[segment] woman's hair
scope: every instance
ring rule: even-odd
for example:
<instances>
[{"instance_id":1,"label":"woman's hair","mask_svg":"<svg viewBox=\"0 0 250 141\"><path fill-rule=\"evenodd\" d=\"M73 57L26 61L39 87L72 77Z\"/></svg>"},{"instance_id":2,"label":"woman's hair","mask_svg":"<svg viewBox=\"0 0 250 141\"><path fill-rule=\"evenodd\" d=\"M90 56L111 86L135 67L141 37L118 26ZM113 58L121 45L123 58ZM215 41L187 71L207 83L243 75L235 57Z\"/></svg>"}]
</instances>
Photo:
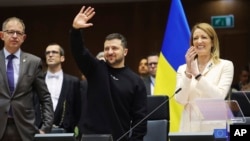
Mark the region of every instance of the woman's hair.
<instances>
[{"instance_id":1,"label":"woman's hair","mask_svg":"<svg viewBox=\"0 0 250 141\"><path fill-rule=\"evenodd\" d=\"M210 38L212 43L211 52L211 57L214 63L218 63L220 58L220 53L219 42L217 34L214 29L210 24L206 23L198 23L194 25L191 32L191 36L190 41L192 47L193 45L193 34L196 29L200 29L207 33Z\"/></svg>"}]
</instances>

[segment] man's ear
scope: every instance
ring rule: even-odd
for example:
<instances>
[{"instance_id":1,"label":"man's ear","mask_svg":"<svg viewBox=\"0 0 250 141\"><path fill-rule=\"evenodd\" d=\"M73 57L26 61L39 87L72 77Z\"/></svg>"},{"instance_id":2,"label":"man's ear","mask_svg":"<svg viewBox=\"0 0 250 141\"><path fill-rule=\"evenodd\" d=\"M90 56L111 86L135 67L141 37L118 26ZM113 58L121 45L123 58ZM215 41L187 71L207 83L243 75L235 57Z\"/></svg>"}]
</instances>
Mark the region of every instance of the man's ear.
<instances>
[{"instance_id":1,"label":"man's ear","mask_svg":"<svg viewBox=\"0 0 250 141\"><path fill-rule=\"evenodd\" d=\"M3 31L0 31L0 38L2 39L4 35Z\"/></svg>"},{"instance_id":2,"label":"man's ear","mask_svg":"<svg viewBox=\"0 0 250 141\"><path fill-rule=\"evenodd\" d=\"M23 34L23 39L24 41L27 37L26 33L24 36Z\"/></svg>"},{"instance_id":3,"label":"man's ear","mask_svg":"<svg viewBox=\"0 0 250 141\"><path fill-rule=\"evenodd\" d=\"M126 56L128 52L128 49L126 47L124 50L124 56Z\"/></svg>"},{"instance_id":4,"label":"man's ear","mask_svg":"<svg viewBox=\"0 0 250 141\"><path fill-rule=\"evenodd\" d=\"M65 56L61 56L61 62L64 62L65 60Z\"/></svg>"}]
</instances>

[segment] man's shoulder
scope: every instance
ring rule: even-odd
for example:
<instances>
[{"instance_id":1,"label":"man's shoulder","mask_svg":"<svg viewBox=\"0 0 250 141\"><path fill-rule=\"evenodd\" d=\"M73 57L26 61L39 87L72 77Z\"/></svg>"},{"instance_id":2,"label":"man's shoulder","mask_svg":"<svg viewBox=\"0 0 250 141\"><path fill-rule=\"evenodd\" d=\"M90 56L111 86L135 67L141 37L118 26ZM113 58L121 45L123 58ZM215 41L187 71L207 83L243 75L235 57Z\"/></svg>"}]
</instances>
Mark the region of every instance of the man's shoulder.
<instances>
[{"instance_id":1,"label":"man's shoulder","mask_svg":"<svg viewBox=\"0 0 250 141\"><path fill-rule=\"evenodd\" d=\"M20 60L24 63L40 64L42 64L42 59L39 57L33 54L25 52L22 52L20 56Z\"/></svg>"},{"instance_id":2,"label":"man's shoulder","mask_svg":"<svg viewBox=\"0 0 250 141\"><path fill-rule=\"evenodd\" d=\"M148 76L146 76L142 78L144 82L146 82L150 81L150 75Z\"/></svg>"},{"instance_id":3,"label":"man's shoulder","mask_svg":"<svg viewBox=\"0 0 250 141\"><path fill-rule=\"evenodd\" d=\"M33 60L37 60L35 61L39 60L40 62L41 58L33 54L26 52L22 52L21 55L21 57L29 59L30 58Z\"/></svg>"},{"instance_id":4,"label":"man's shoulder","mask_svg":"<svg viewBox=\"0 0 250 141\"><path fill-rule=\"evenodd\" d=\"M137 79L141 79L141 78L138 74L128 67L126 67L127 71L131 74L130 75Z\"/></svg>"},{"instance_id":5,"label":"man's shoulder","mask_svg":"<svg viewBox=\"0 0 250 141\"><path fill-rule=\"evenodd\" d=\"M81 79L71 74L65 73L63 73L63 74L65 78L77 81L81 81L79 80Z\"/></svg>"}]
</instances>

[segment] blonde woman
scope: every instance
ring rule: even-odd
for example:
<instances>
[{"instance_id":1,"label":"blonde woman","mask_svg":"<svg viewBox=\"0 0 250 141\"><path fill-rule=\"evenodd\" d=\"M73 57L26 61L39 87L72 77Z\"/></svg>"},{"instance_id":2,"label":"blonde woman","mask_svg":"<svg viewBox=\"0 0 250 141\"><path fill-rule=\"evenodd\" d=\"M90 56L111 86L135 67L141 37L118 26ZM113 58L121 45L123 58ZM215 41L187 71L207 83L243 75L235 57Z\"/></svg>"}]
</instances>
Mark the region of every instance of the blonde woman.
<instances>
[{"instance_id":1,"label":"blonde woman","mask_svg":"<svg viewBox=\"0 0 250 141\"><path fill-rule=\"evenodd\" d=\"M180 131L185 132L203 132L212 131L216 128L225 128L227 123L219 121L204 121L202 116L196 104L195 99L217 99L224 100L228 93L230 89L233 78L234 72L234 67L231 61L220 58L220 54L219 41L216 33L214 29L210 24L204 23L197 23L193 28L191 32L191 37L190 41L191 45L187 51L185 56L186 64L182 65L178 68L176 89L181 88L183 89L174 97L178 102L184 106L184 108L181 120Z\"/></svg>"}]
</instances>

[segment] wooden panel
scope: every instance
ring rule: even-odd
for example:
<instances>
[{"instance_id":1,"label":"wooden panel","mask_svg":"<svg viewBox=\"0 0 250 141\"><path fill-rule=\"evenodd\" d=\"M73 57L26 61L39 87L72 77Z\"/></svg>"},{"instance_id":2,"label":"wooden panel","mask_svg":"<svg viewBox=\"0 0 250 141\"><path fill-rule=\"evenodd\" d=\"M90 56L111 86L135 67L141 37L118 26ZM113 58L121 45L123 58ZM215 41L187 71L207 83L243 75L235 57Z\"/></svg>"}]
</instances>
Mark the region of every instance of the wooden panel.
<instances>
[{"instance_id":1,"label":"wooden panel","mask_svg":"<svg viewBox=\"0 0 250 141\"><path fill-rule=\"evenodd\" d=\"M104 37L111 32L119 32L123 34L127 37L128 41L129 52L125 63L137 72L137 67L140 59L153 51L160 51L170 6L170 0L165 0L163 1L140 2L126 3L93 4L97 13L92 22L94 23L94 27L90 28L85 31L85 38L88 46L95 56L103 47ZM66 54L66 60L64 64L64 71L68 73L80 76L80 73L69 49L69 30L71 26L73 18L80 9L82 5L58 5L56 6L17 7L2 7L0 10L0 20L1 22L8 17L15 16L22 18L25 23L27 28L26 32L28 36L22 48L24 50L35 54L43 58L45 47L52 42L56 42L60 44L65 48ZM235 73L238 73L239 67L250 61L250 48L250 19L247 13L250 13L249 0L225 1L209 0L205 1L201 0L182 0L184 9L187 17L190 28L197 22L210 22L210 17L216 15L233 14L235 17L235 28L229 29L216 29L220 40L221 50L221 57L232 60L236 68ZM1 41L1 47L3 46Z\"/></svg>"}]
</instances>

